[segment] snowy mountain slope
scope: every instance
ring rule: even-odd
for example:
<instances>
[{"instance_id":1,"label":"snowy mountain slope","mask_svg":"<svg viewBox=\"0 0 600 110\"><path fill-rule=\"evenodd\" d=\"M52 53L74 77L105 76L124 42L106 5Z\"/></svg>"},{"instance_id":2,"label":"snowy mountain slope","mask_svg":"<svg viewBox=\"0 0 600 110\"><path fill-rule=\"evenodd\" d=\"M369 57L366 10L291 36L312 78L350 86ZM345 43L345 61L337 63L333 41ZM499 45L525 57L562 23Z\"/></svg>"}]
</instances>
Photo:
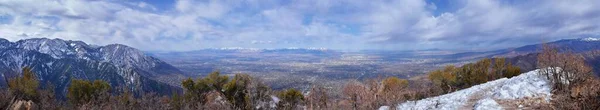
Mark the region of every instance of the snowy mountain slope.
<instances>
[{"instance_id":1,"label":"snowy mountain slope","mask_svg":"<svg viewBox=\"0 0 600 110\"><path fill-rule=\"evenodd\" d=\"M66 88L69 84L71 79L81 79L94 80L99 79L107 81L113 86L128 87L133 91L150 91L168 94L174 90L169 88L177 88L179 79L183 78L182 72L176 68L164 62L153 57L149 56L138 50L124 45L115 44L104 46L93 46L80 41L67 41L59 39L54 39L38 38L21 40L13 42L0 38L0 86L6 85L6 81L10 78L20 76L20 72L23 67L31 67L42 83L50 82L57 87L57 93L65 92Z\"/></svg>"},{"instance_id":2,"label":"snowy mountain slope","mask_svg":"<svg viewBox=\"0 0 600 110\"><path fill-rule=\"evenodd\" d=\"M516 109L526 107L530 104L546 103L549 102L551 95L551 89L546 78L537 74L539 70L534 70L509 79L505 78L499 79L451 93L435 97L433 97L416 101L410 101L397 105L397 110L421 110L440 109L444 110L467 109L487 110L506 109ZM389 107L385 106L379 109L388 109Z\"/></svg>"}]
</instances>

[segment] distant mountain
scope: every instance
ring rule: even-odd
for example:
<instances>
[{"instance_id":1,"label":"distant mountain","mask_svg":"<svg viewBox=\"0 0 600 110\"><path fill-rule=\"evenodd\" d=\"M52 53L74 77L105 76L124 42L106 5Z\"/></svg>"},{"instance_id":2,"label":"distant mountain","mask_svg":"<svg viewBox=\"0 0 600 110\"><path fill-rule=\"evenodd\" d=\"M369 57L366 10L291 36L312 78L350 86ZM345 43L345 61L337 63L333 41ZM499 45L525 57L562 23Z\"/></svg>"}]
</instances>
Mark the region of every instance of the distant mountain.
<instances>
[{"instance_id":1,"label":"distant mountain","mask_svg":"<svg viewBox=\"0 0 600 110\"><path fill-rule=\"evenodd\" d=\"M466 59L476 59L480 58L501 57L513 57L521 55L525 55L538 52L542 50L542 44L535 44L531 45L528 45L516 48L504 49L491 51L481 52L470 52L460 53L449 55L443 56L449 58ZM588 38L570 39L566 39L545 43L549 45L555 46L561 51L567 51L571 52L578 53L586 52L594 50L600 50L600 38L594 38L590 37Z\"/></svg>"},{"instance_id":2,"label":"distant mountain","mask_svg":"<svg viewBox=\"0 0 600 110\"><path fill-rule=\"evenodd\" d=\"M591 38L570 39L566 39L547 43L547 44L555 46L560 50L563 51L567 51L577 53L586 52L600 49L600 40L597 39L599 38L593 38L589 37ZM529 45L521 47L515 49L511 49L506 53L503 54L506 55L519 55L538 52L542 49L542 44L536 44L532 45Z\"/></svg>"},{"instance_id":3,"label":"distant mountain","mask_svg":"<svg viewBox=\"0 0 600 110\"><path fill-rule=\"evenodd\" d=\"M329 52L333 52L333 50L331 50L324 48L298 48L292 47L290 48L271 49L266 49L248 48L215 48L199 50L197 51L220 51L239 52L250 52L267 53L290 54L303 53L301 54L311 53L315 53L320 54Z\"/></svg>"},{"instance_id":4,"label":"distant mountain","mask_svg":"<svg viewBox=\"0 0 600 110\"><path fill-rule=\"evenodd\" d=\"M239 48L235 47L237 48L213 48L197 50L193 51L177 52L150 52L152 56L171 57L177 57L193 55L201 54L204 55L217 54L221 55L226 54L251 54L249 53L256 54L308 54L322 56L336 55L340 53L336 51L324 48L291 48L269 49L247 48Z\"/></svg>"},{"instance_id":5,"label":"distant mountain","mask_svg":"<svg viewBox=\"0 0 600 110\"><path fill-rule=\"evenodd\" d=\"M475 59L497 57L507 57L507 60L513 64L520 67L524 71L530 71L536 69L537 57L538 54L542 49L543 44L533 44L511 49L506 49L484 52L471 52L455 54L448 56L453 58L460 59ZM593 38L589 38L571 39L565 39L546 43L546 44L554 46L561 52L571 52L580 54L584 56L586 61L591 65L596 65L600 64L600 38ZM594 69L596 74L600 76L600 67L592 66Z\"/></svg>"},{"instance_id":6,"label":"distant mountain","mask_svg":"<svg viewBox=\"0 0 600 110\"><path fill-rule=\"evenodd\" d=\"M181 71L174 67L156 58L146 55L142 52L134 48L119 44L114 44L102 46L89 45L81 41L68 41L57 39L38 38L21 40L13 42L0 38L0 86L5 86L8 79L22 75L21 70L24 67L30 67L38 75L36 75L43 84L49 82L55 86L59 95L66 93L66 89L70 83L71 79L104 80L108 82L114 87L126 87L135 93L147 92L150 91L165 94L169 94L175 90L178 90L178 81L184 77Z\"/></svg>"}]
</instances>

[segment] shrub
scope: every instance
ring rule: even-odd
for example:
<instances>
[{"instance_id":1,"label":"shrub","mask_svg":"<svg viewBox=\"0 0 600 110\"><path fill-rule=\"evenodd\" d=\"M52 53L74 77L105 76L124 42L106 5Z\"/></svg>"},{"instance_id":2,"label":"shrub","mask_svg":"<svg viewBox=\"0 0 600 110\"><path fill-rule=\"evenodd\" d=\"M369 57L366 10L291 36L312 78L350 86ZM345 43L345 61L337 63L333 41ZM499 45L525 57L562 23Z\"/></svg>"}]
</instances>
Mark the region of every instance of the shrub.
<instances>
[{"instance_id":1,"label":"shrub","mask_svg":"<svg viewBox=\"0 0 600 110\"><path fill-rule=\"evenodd\" d=\"M232 103L235 109L252 109L252 107L250 104L250 99L249 94L246 87L250 84L251 78L249 75L245 74L236 74L233 80L229 81L224 87L224 94L229 102Z\"/></svg>"},{"instance_id":2,"label":"shrub","mask_svg":"<svg viewBox=\"0 0 600 110\"><path fill-rule=\"evenodd\" d=\"M453 91L454 87L455 89L457 79L455 74L456 68L452 65L448 65L442 70L437 70L430 72L428 76L429 80L433 82L434 85L442 89L443 92L447 93Z\"/></svg>"},{"instance_id":3,"label":"shrub","mask_svg":"<svg viewBox=\"0 0 600 110\"><path fill-rule=\"evenodd\" d=\"M55 92L54 93L55 88L53 85L48 82L47 81L45 88L41 90L40 89L38 93L39 95L39 99L40 103L38 103L39 107L48 110L56 110L61 109L62 106L63 108L63 103L59 100L56 99Z\"/></svg>"},{"instance_id":4,"label":"shrub","mask_svg":"<svg viewBox=\"0 0 600 110\"><path fill-rule=\"evenodd\" d=\"M474 64L466 64L457 70L457 76L456 76L458 80L457 79L457 84L459 88L466 88L476 84L474 80L475 75L474 72Z\"/></svg>"},{"instance_id":5,"label":"shrub","mask_svg":"<svg viewBox=\"0 0 600 110\"><path fill-rule=\"evenodd\" d=\"M328 104L329 98L324 87L320 86L313 86L310 92L306 98L308 109L315 109L319 110L322 109L326 109L328 108Z\"/></svg>"},{"instance_id":6,"label":"shrub","mask_svg":"<svg viewBox=\"0 0 600 110\"><path fill-rule=\"evenodd\" d=\"M520 68L509 63L506 67L506 69L504 70L506 70L503 75L503 77L510 78L515 77L513 76L517 76L521 74L521 70Z\"/></svg>"},{"instance_id":7,"label":"shrub","mask_svg":"<svg viewBox=\"0 0 600 110\"><path fill-rule=\"evenodd\" d=\"M169 105L171 109L177 110L181 110L183 105L183 101L182 97L178 94L179 93L173 92L173 96L172 94L171 99L169 102Z\"/></svg>"},{"instance_id":8,"label":"shrub","mask_svg":"<svg viewBox=\"0 0 600 110\"><path fill-rule=\"evenodd\" d=\"M568 52L560 52L556 47L548 45L543 45L543 51L538 56L538 68L540 69L539 74L546 76L552 85L553 95L552 106L557 109L580 109L584 110L593 109L598 109L600 106L600 80L593 76L591 67L585 63L584 58L580 55L575 54Z\"/></svg>"},{"instance_id":9,"label":"shrub","mask_svg":"<svg viewBox=\"0 0 600 110\"><path fill-rule=\"evenodd\" d=\"M488 81L488 77L490 74L489 69L491 64L491 60L486 58L475 63L472 70L474 71L472 72L470 72L472 77L471 79L474 84L472 85L484 83Z\"/></svg>"},{"instance_id":10,"label":"shrub","mask_svg":"<svg viewBox=\"0 0 600 110\"><path fill-rule=\"evenodd\" d=\"M384 92L397 92L404 88L408 86L408 80L404 79L400 79L396 77L388 77L382 81L383 89Z\"/></svg>"},{"instance_id":11,"label":"shrub","mask_svg":"<svg viewBox=\"0 0 600 110\"><path fill-rule=\"evenodd\" d=\"M506 58L496 58L495 57L494 62L490 76L490 79L497 79L502 77L500 76L506 77L506 75L504 75L507 70L505 69L507 69L506 62Z\"/></svg>"},{"instance_id":12,"label":"shrub","mask_svg":"<svg viewBox=\"0 0 600 110\"><path fill-rule=\"evenodd\" d=\"M109 95L108 91L109 92L111 88L109 84L107 82L100 80L96 80L92 82L91 81L75 79L71 80L71 84L68 89L68 92L67 97L72 104L77 106L78 105L84 104L92 102L100 103L108 101L108 97L104 97Z\"/></svg>"},{"instance_id":13,"label":"shrub","mask_svg":"<svg viewBox=\"0 0 600 110\"><path fill-rule=\"evenodd\" d=\"M35 102L37 102L38 95L37 91L39 86L39 82L35 75L30 68L26 67L25 66L22 70L23 74L23 77L13 78L15 79L10 79L8 85L12 96L13 94L17 99L22 100L32 100Z\"/></svg>"},{"instance_id":14,"label":"shrub","mask_svg":"<svg viewBox=\"0 0 600 110\"><path fill-rule=\"evenodd\" d=\"M292 88L293 89L290 89L282 91L276 95L280 98L280 101L277 106L281 109L288 110L294 109L300 104L304 101L304 97L302 93L301 92L297 90Z\"/></svg>"},{"instance_id":15,"label":"shrub","mask_svg":"<svg viewBox=\"0 0 600 110\"><path fill-rule=\"evenodd\" d=\"M251 78L250 84L246 87L248 92L249 92L249 98L251 101L251 105L259 108L254 108L257 109L267 109L271 108L270 103L272 100L272 96L271 98L272 92L271 88L267 85L263 83L263 81L259 78Z\"/></svg>"},{"instance_id":16,"label":"shrub","mask_svg":"<svg viewBox=\"0 0 600 110\"><path fill-rule=\"evenodd\" d=\"M229 77L227 76L222 75L221 77L220 72L216 71L214 72L213 72L203 79L205 84L209 86L210 88L211 89L219 91L223 91L223 86L229 81Z\"/></svg>"},{"instance_id":17,"label":"shrub","mask_svg":"<svg viewBox=\"0 0 600 110\"><path fill-rule=\"evenodd\" d=\"M558 49L552 46L544 45L543 50L538 56L538 68L540 68L540 74L546 76L552 85L554 89L560 92L564 92L569 93L572 86L578 84L576 83L581 83L588 78L592 77L592 69L585 62L582 55L578 55L571 53L559 53Z\"/></svg>"},{"instance_id":18,"label":"shrub","mask_svg":"<svg viewBox=\"0 0 600 110\"><path fill-rule=\"evenodd\" d=\"M218 72L213 72L204 78L198 79L195 81L189 78L181 82L184 89L184 97L177 100L184 100L181 102L172 103L174 107L179 107L180 104L184 108L197 109L201 109L203 105L209 104L210 107L215 108L224 108L225 105L234 109L253 109L254 105L259 105L262 107L267 107L269 100L270 102L271 89L259 80L257 80L246 74L237 74L230 80L228 76L222 75ZM229 104L220 104L212 103L221 96L223 96Z\"/></svg>"}]
</instances>

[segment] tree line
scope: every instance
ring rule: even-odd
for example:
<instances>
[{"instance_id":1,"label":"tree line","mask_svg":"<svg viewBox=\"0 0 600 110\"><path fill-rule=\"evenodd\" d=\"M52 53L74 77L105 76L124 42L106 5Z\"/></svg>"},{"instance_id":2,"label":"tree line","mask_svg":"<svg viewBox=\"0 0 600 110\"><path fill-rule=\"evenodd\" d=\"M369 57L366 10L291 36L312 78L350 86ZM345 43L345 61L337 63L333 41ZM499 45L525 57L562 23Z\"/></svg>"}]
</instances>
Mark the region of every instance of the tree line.
<instances>
[{"instance_id":1,"label":"tree line","mask_svg":"<svg viewBox=\"0 0 600 110\"><path fill-rule=\"evenodd\" d=\"M334 98L331 94L332 91L322 86L313 86L307 94L295 89L289 89L277 91L270 88L258 78L254 78L246 74L235 74L233 77L222 75L218 72L212 72L207 76L202 78L194 79L189 78L182 81L181 85L184 90L182 94L176 93L170 96L161 96L154 93L147 93L137 97L132 94L127 88L112 87L108 82L100 80L94 80L72 79L67 89L66 100L57 99L54 95L54 89L52 85L40 86L39 80L31 70L27 67L23 69L23 76L10 79L8 89L2 89L0 92L0 108L35 109L53 110L68 109L112 109L177 110L205 109L258 110L264 110L281 109L286 110L309 109L361 108L375 108L379 106L395 103L402 99L403 95L396 93L408 87L408 80L395 77L389 77L380 81L372 80L366 85L356 80L353 80L347 83L343 91L338 91L344 96L341 98ZM369 95L371 99L364 97ZM368 102L371 105L363 105Z\"/></svg>"},{"instance_id":2,"label":"tree line","mask_svg":"<svg viewBox=\"0 0 600 110\"><path fill-rule=\"evenodd\" d=\"M433 71L428 74L428 78L434 85L440 89L442 93L447 93L470 87L476 85L483 83L501 78L510 78L517 75L521 74L521 70L518 66L513 66L510 62L506 62L506 58L495 58L491 59L485 58L473 63L466 64L461 67L455 67L454 65L450 65L446 66L442 69Z\"/></svg>"}]
</instances>

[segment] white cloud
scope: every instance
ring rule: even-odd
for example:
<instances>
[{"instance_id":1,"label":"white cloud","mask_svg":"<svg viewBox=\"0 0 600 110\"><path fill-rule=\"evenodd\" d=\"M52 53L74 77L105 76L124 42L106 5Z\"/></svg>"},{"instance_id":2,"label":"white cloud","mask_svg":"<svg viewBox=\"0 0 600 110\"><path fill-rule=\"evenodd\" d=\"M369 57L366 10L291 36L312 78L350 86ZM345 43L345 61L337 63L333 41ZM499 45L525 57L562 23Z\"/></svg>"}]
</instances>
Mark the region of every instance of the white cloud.
<instances>
[{"instance_id":1,"label":"white cloud","mask_svg":"<svg viewBox=\"0 0 600 110\"><path fill-rule=\"evenodd\" d=\"M21 0L17 1L0 1L0 15L9 15L10 23L0 22L0 36L12 40L35 37L60 38L74 40L82 40L89 43L103 45L113 43L121 43L145 50L192 50L204 48L227 47L277 48L294 47L322 47L344 49L403 49L441 47L448 48L463 48L484 49L510 47L535 42L578 37L600 35L600 9L596 8L600 3L596 0L564 1L509 1L487 0L467 0L451 1L457 10L442 10L442 14L433 14L434 10L444 9L439 7L446 4L432 3L422 0L382 0L364 1L332 0L293 0L289 1L269 0L248 0L244 1L230 0L208 0L204 1L184 0L176 1L170 9L159 8L151 3L141 2L101 1L64 1L58 0L46 1Z\"/></svg>"}]
</instances>

